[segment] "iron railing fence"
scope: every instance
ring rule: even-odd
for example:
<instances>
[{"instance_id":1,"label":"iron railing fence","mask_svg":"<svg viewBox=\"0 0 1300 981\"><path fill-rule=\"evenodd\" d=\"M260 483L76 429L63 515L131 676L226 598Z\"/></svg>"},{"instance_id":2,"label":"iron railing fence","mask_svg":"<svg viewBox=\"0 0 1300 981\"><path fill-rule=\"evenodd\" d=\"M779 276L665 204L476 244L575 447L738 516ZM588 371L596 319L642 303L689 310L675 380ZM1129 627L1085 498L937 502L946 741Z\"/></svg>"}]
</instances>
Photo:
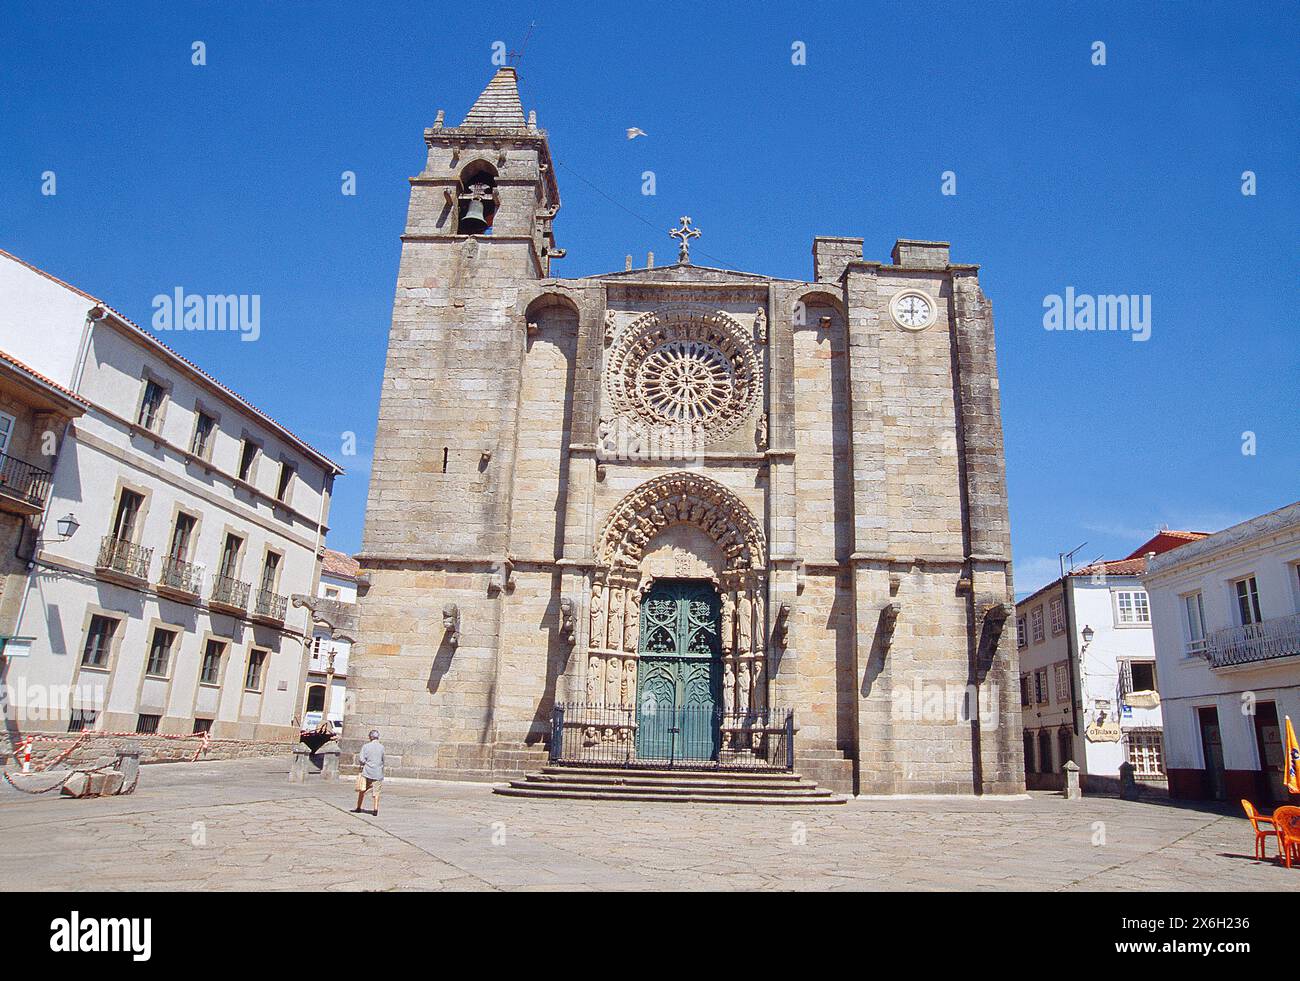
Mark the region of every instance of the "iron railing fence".
<instances>
[{"instance_id":1,"label":"iron railing fence","mask_svg":"<svg viewBox=\"0 0 1300 981\"><path fill-rule=\"evenodd\" d=\"M135 544L129 541L109 535L102 539L96 565L100 570L110 570L119 574L141 580L147 580L153 549Z\"/></svg>"},{"instance_id":2,"label":"iron railing fence","mask_svg":"<svg viewBox=\"0 0 1300 981\"><path fill-rule=\"evenodd\" d=\"M0 491L16 497L34 506L44 506L49 493L51 476L50 472L6 453L0 453Z\"/></svg>"},{"instance_id":3,"label":"iron railing fence","mask_svg":"<svg viewBox=\"0 0 1300 981\"><path fill-rule=\"evenodd\" d=\"M284 621L287 607L287 598L270 590L260 589L255 593L253 615L272 620Z\"/></svg>"},{"instance_id":4,"label":"iron railing fence","mask_svg":"<svg viewBox=\"0 0 1300 981\"><path fill-rule=\"evenodd\" d=\"M553 707L549 760L555 764L626 767L652 769L745 770L794 770L794 711L782 708L727 712L722 706L690 706L674 709L660 709L581 703L562 703Z\"/></svg>"},{"instance_id":5,"label":"iron railing fence","mask_svg":"<svg viewBox=\"0 0 1300 981\"><path fill-rule=\"evenodd\" d=\"M162 560L162 566L159 584L181 592L197 595L201 592L203 568L196 564L190 563L173 556L165 556Z\"/></svg>"},{"instance_id":6,"label":"iron railing fence","mask_svg":"<svg viewBox=\"0 0 1300 981\"><path fill-rule=\"evenodd\" d=\"M214 575L212 581L212 587L210 597L210 603L243 610L247 608L251 585L223 575Z\"/></svg>"},{"instance_id":7,"label":"iron railing fence","mask_svg":"<svg viewBox=\"0 0 1300 981\"><path fill-rule=\"evenodd\" d=\"M1267 619L1257 623L1225 628L1212 633L1203 654L1213 667L1221 667L1272 659L1300 654L1300 613L1287 616Z\"/></svg>"}]
</instances>

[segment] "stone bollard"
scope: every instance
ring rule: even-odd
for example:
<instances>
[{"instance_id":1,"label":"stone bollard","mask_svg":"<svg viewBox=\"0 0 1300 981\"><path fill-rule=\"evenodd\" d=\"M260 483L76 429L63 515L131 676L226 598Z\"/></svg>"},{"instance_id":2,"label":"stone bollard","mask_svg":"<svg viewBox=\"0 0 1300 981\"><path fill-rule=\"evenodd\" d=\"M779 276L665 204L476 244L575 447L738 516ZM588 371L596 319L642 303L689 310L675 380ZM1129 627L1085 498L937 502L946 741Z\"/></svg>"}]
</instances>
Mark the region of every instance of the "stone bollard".
<instances>
[{"instance_id":1,"label":"stone bollard","mask_svg":"<svg viewBox=\"0 0 1300 981\"><path fill-rule=\"evenodd\" d=\"M1080 776L1079 778L1080 767L1071 759L1063 767L1065 774L1065 784L1064 795L1067 800L1081 800Z\"/></svg>"},{"instance_id":2,"label":"stone bollard","mask_svg":"<svg viewBox=\"0 0 1300 981\"><path fill-rule=\"evenodd\" d=\"M306 779L311 750L307 744L300 742L293 751L294 756L289 775L289 783L303 783Z\"/></svg>"},{"instance_id":3,"label":"stone bollard","mask_svg":"<svg viewBox=\"0 0 1300 981\"><path fill-rule=\"evenodd\" d=\"M133 793L139 781L141 748L138 743L128 742L117 750L117 757L116 770L122 774L122 784L119 793Z\"/></svg>"},{"instance_id":4,"label":"stone bollard","mask_svg":"<svg viewBox=\"0 0 1300 981\"><path fill-rule=\"evenodd\" d=\"M1135 768L1131 763L1126 762L1119 765L1120 789L1120 798L1127 800L1135 800L1138 796L1138 788L1135 776Z\"/></svg>"},{"instance_id":5,"label":"stone bollard","mask_svg":"<svg viewBox=\"0 0 1300 981\"><path fill-rule=\"evenodd\" d=\"M327 781L335 781L339 779L340 756L340 749L336 740L331 740L322 746L319 751L322 758L322 777Z\"/></svg>"}]
</instances>

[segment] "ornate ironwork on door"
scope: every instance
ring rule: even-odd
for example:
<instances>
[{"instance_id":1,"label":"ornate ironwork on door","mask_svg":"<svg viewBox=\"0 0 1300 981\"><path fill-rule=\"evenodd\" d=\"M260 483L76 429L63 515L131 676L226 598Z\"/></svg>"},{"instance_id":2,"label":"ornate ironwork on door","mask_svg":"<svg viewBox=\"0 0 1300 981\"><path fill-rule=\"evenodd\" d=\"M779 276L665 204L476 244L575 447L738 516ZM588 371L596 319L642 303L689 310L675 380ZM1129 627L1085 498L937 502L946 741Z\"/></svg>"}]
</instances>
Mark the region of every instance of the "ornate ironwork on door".
<instances>
[{"instance_id":1,"label":"ornate ironwork on door","mask_svg":"<svg viewBox=\"0 0 1300 981\"><path fill-rule=\"evenodd\" d=\"M718 710L721 684L720 603L715 587L706 582L687 580L662 580L654 584L641 604L637 707L637 757L642 760L714 760L718 755L720 740Z\"/></svg>"}]
</instances>

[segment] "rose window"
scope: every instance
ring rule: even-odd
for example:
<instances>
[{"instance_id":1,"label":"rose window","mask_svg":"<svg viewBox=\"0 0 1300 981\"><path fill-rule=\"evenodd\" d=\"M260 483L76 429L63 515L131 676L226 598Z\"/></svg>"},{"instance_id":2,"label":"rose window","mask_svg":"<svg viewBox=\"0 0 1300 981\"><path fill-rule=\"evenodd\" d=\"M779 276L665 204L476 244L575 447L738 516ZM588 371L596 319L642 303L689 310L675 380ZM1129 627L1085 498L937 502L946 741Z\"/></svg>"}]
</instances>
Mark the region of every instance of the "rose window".
<instances>
[{"instance_id":1,"label":"rose window","mask_svg":"<svg viewBox=\"0 0 1300 981\"><path fill-rule=\"evenodd\" d=\"M724 312L678 307L647 313L622 331L608 352L605 374L609 403L619 416L643 434L675 439L685 436L713 441L728 436L756 412L762 394L758 356L748 332Z\"/></svg>"},{"instance_id":2,"label":"rose window","mask_svg":"<svg viewBox=\"0 0 1300 981\"><path fill-rule=\"evenodd\" d=\"M666 420L690 426L703 424L725 408L733 388L732 369L725 355L712 345L694 341L672 341L655 349L645 358L637 374L637 391L647 409Z\"/></svg>"}]
</instances>

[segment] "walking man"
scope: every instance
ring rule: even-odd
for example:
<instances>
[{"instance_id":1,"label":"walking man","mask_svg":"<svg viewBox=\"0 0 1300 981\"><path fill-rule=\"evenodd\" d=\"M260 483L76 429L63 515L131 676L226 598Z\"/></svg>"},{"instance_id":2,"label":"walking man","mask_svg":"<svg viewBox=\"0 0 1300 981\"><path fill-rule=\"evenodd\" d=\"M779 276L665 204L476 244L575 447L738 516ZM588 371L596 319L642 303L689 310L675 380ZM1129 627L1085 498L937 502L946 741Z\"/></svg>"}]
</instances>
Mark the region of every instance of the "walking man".
<instances>
[{"instance_id":1,"label":"walking man","mask_svg":"<svg viewBox=\"0 0 1300 981\"><path fill-rule=\"evenodd\" d=\"M369 742L363 747L358 755L358 762L361 767L357 783L358 798L354 813L360 813L365 795L368 791L373 792L374 807L371 813L376 817L379 812L379 807L382 784L384 776L384 746L379 740L380 735L378 730L370 730L369 735Z\"/></svg>"}]
</instances>

